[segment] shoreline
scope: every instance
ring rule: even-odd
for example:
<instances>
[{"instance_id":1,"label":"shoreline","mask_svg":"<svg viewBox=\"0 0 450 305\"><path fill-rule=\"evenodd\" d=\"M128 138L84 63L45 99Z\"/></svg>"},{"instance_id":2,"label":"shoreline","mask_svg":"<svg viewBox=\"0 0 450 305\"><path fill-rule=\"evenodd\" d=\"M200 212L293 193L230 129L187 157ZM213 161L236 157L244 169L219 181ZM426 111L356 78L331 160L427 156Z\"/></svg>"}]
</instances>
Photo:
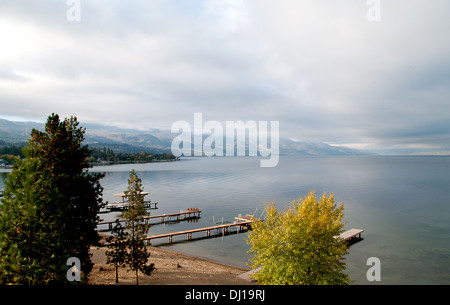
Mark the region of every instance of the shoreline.
<instances>
[{"instance_id":1,"label":"shoreline","mask_svg":"<svg viewBox=\"0 0 450 305\"><path fill-rule=\"evenodd\" d=\"M181 160L179 159L153 159L155 160L141 161L137 160L133 161L118 161L120 160L114 161L98 161L90 162L89 164L93 166L99 166L97 167L114 165L133 164L144 164L151 163L170 162L176 162Z\"/></svg>"},{"instance_id":2,"label":"shoreline","mask_svg":"<svg viewBox=\"0 0 450 305\"><path fill-rule=\"evenodd\" d=\"M147 246L150 253L149 262L155 264L155 269L149 277L139 273L139 284L148 285L253 285L258 284L254 281L250 281L237 277L251 270L250 269L232 266L210 260L189 255L166 249L151 246ZM119 283L115 283L115 270L114 266L106 264L106 247L91 247L92 258L91 259L94 265L89 277L88 285L136 285L135 273L131 271L127 271L127 267L123 267L119 268Z\"/></svg>"}]
</instances>

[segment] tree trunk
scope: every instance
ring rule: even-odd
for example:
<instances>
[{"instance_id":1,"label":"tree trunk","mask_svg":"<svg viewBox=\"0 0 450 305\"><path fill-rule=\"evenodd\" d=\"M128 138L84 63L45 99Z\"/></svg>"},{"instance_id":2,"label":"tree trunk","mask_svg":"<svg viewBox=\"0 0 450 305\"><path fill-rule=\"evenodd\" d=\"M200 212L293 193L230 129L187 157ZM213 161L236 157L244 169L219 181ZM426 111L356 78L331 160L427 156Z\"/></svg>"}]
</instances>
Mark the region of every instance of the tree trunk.
<instances>
[{"instance_id":1,"label":"tree trunk","mask_svg":"<svg viewBox=\"0 0 450 305\"><path fill-rule=\"evenodd\" d=\"M118 264L119 263L115 262L115 266L116 278L116 283L118 283Z\"/></svg>"}]
</instances>

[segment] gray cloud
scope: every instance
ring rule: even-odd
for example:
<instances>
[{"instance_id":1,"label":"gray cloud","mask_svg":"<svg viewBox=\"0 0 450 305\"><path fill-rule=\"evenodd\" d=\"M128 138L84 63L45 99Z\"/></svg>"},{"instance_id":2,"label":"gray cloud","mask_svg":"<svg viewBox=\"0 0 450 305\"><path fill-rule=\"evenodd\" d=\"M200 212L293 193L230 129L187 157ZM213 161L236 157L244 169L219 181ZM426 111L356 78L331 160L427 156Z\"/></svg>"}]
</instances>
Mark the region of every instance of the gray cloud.
<instances>
[{"instance_id":1,"label":"gray cloud","mask_svg":"<svg viewBox=\"0 0 450 305\"><path fill-rule=\"evenodd\" d=\"M81 1L81 22L67 22L67 1L1 1L0 6L0 90L1 116L43 121L52 111L64 116L75 115L82 121L138 128L169 128L175 120L193 120L193 112L202 112L205 120L280 120L281 136L359 147L388 152L427 148L449 150L450 102L450 37L446 32L450 25L448 1L381 1L381 22L368 22L366 1L293 0L273 1L266 0L142 1Z\"/></svg>"}]
</instances>

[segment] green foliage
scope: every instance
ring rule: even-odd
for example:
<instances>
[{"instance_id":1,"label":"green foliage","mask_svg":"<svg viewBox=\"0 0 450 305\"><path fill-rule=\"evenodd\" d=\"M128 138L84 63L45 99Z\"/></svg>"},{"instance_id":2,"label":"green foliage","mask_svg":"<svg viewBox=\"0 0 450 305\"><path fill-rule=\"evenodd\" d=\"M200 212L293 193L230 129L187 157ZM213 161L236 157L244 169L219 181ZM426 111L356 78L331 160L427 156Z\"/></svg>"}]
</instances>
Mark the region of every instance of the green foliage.
<instances>
[{"instance_id":1,"label":"green foliage","mask_svg":"<svg viewBox=\"0 0 450 305\"><path fill-rule=\"evenodd\" d=\"M118 283L118 267L123 267L126 263L128 254L127 251L127 247L128 233L124 231L124 229L120 223L121 222L117 219L112 231L112 236L107 239L107 242L110 243L109 249L106 252L107 260L107 264L111 264L114 265L116 273L116 283Z\"/></svg>"},{"instance_id":2,"label":"green foliage","mask_svg":"<svg viewBox=\"0 0 450 305\"><path fill-rule=\"evenodd\" d=\"M126 259L126 263L132 271L135 271L136 277L136 284L138 284L138 271L142 272L146 275L150 275L152 270L154 269L154 264L147 264L150 254L147 249L145 242L145 238L149 229L149 225L145 223L143 216L147 216L148 214L145 208L142 184L142 180L137 175L133 169L130 173L130 177L128 180L128 190L124 192L130 205L128 210L124 211L123 215L126 220L126 228L129 233L127 242L128 250L128 255Z\"/></svg>"},{"instance_id":3,"label":"green foliage","mask_svg":"<svg viewBox=\"0 0 450 305\"><path fill-rule=\"evenodd\" d=\"M86 160L91 163L95 163L99 159L103 161L114 162L149 162L167 160L174 160L177 158L171 153L153 153L142 151L138 153L134 153L116 152L112 149L108 147L98 148L100 147L94 147L90 149L90 155ZM23 145L16 146L11 144L7 145L0 147L0 159L6 160L9 164L13 164L15 161L15 157L18 156L24 159L24 155L22 151Z\"/></svg>"},{"instance_id":4,"label":"green foliage","mask_svg":"<svg viewBox=\"0 0 450 305\"><path fill-rule=\"evenodd\" d=\"M44 133L33 129L27 148L24 149L25 157L23 161L17 160L12 172L6 179L2 211L0 218L0 281L7 283L41 284L52 283L67 283L66 276L67 269L66 262L69 257L80 258L83 281L87 280L87 276L92 269L89 250L90 245L97 243L99 238L96 229L99 218L97 214L102 204L102 188L99 183L102 174L91 174L87 172L89 165L86 160L90 152L86 146L81 146L84 136L84 129L78 127L76 117L60 121L58 115L52 114L48 119Z\"/></svg>"},{"instance_id":5,"label":"green foliage","mask_svg":"<svg viewBox=\"0 0 450 305\"><path fill-rule=\"evenodd\" d=\"M114 152L111 148L105 147L103 148L92 148L92 152L91 156L89 160L90 162L94 162L99 159L104 161L115 162L150 162L158 160L173 160L177 158L171 153L157 154L153 154L148 152L142 151L138 153L124 153Z\"/></svg>"},{"instance_id":6,"label":"green foliage","mask_svg":"<svg viewBox=\"0 0 450 305\"><path fill-rule=\"evenodd\" d=\"M253 275L260 284L270 284L283 285L287 284L300 285L317 285L324 284L333 285L349 283L348 275L343 272L346 268L343 255L347 254L347 247L344 241L336 237L342 232L343 204L337 206L334 202L334 196L332 192L328 198L326 193L317 201L315 192L310 192L306 197L293 201L285 211L276 210L274 203L266 207L266 219L254 223L250 232L248 241L251 246L250 253L254 253L251 263L252 268L262 268Z\"/></svg>"},{"instance_id":7,"label":"green foliage","mask_svg":"<svg viewBox=\"0 0 450 305\"><path fill-rule=\"evenodd\" d=\"M52 225L42 207L47 206L52 199L57 197L57 191L51 188L49 172L45 170L42 160L35 157L36 148L30 145L28 152L28 158L22 161L18 157L16 165L5 184L5 189L2 210L0 217L0 283L36 284L53 282L57 273L57 267L65 264L55 264L56 259L51 250L51 245L55 242Z\"/></svg>"},{"instance_id":8,"label":"green foliage","mask_svg":"<svg viewBox=\"0 0 450 305\"><path fill-rule=\"evenodd\" d=\"M4 159L7 163L11 165L15 164L17 158L15 157L18 156L23 159L24 155L23 150L23 146L20 146L10 145L8 146L4 146L0 148L0 160Z\"/></svg>"}]
</instances>

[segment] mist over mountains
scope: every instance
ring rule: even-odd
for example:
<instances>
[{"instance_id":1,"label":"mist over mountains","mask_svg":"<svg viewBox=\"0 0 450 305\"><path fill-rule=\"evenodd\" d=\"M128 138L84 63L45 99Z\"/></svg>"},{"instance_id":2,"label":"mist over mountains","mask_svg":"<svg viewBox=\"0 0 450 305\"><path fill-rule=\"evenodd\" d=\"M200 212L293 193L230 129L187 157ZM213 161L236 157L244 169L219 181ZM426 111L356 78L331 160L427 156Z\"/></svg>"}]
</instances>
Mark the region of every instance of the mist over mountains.
<instances>
[{"instance_id":1,"label":"mist over mountains","mask_svg":"<svg viewBox=\"0 0 450 305\"><path fill-rule=\"evenodd\" d=\"M163 153L171 151L171 144L173 139L178 134L173 134L168 130L151 129L144 131L136 129L125 129L97 124L81 123L80 125L86 129L85 138L85 143L92 147L106 147L111 149L115 152L130 153L136 153L143 151L154 153ZM280 138L280 155L289 156L347 156L370 155L369 153L364 152L354 149L343 147L332 146L325 143L301 142L285 138ZM44 130L46 124L33 122L19 122L0 119L0 145L19 144L25 144L29 138L32 129Z\"/></svg>"}]
</instances>

